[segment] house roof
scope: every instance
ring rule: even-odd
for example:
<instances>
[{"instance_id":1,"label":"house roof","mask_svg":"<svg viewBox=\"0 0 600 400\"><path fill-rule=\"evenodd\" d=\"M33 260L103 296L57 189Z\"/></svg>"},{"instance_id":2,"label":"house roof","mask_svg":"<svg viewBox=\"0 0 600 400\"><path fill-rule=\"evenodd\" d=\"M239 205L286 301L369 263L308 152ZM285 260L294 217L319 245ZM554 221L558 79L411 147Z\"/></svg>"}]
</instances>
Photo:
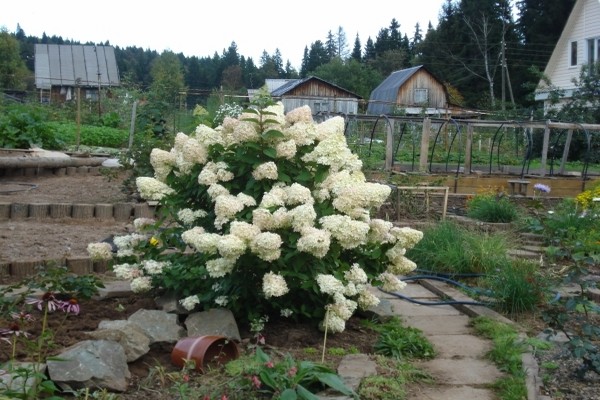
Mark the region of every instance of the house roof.
<instances>
[{"instance_id":1,"label":"house roof","mask_svg":"<svg viewBox=\"0 0 600 400\"><path fill-rule=\"evenodd\" d=\"M418 71L426 68L422 65L417 66L393 72L372 91L370 96L367 113L372 114L389 114L396 101L400 87Z\"/></svg>"},{"instance_id":2,"label":"house roof","mask_svg":"<svg viewBox=\"0 0 600 400\"><path fill-rule=\"evenodd\" d=\"M347 93L350 97L354 97L360 100L362 97L341 87L317 77L313 76L308 76L308 77L300 79L289 80L282 85L270 92L273 97L280 97L288 93L297 87L311 80L318 81L327 85L334 87L339 90Z\"/></svg>"},{"instance_id":3,"label":"house roof","mask_svg":"<svg viewBox=\"0 0 600 400\"><path fill-rule=\"evenodd\" d=\"M71 45L35 44L35 84L38 89L49 89L53 86L76 86L79 78L81 86L95 87L120 86L119 74L113 46Z\"/></svg>"}]
</instances>

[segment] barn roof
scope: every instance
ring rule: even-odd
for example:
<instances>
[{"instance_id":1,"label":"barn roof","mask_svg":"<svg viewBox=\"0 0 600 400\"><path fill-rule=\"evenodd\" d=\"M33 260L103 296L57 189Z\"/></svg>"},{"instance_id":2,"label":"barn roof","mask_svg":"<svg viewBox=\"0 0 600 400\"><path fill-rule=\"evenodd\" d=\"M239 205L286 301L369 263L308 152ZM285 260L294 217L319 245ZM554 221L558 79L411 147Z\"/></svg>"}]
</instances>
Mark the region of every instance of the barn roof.
<instances>
[{"instance_id":1,"label":"barn roof","mask_svg":"<svg viewBox=\"0 0 600 400\"><path fill-rule=\"evenodd\" d=\"M313 76L309 76L305 78L290 80L274 90L270 93L274 97L280 97L288 93L297 87L309 81L314 80L318 81L330 86L337 88L338 90L346 92L350 97L354 97L360 100L362 97L356 94L338 86L332 83L326 81L320 78Z\"/></svg>"},{"instance_id":2,"label":"barn roof","mask_svg":"<svg viewBox=\"0 0 600 400\"><path fill-rule=\"evenodd\" d=\"M422 64L417 66L393 72L372 91L370 96L367 113L372 114L389 114L396 101L400 87L418 71L421 69L425 69L430 73Z\"/></svg>"},{"instance_id":3,"label":"barn roof","mask_svg":"<svg viewBox=\"0 0 600 400\"><path fill-rule=\"evenodd\" d=\"M81 79L80 86L97 87L120 86L120 79L113 46L75 45L35 44L35 84L38 89L49 89L53 86L76 86L76 79Z\"/></svg>"}]
</instances>

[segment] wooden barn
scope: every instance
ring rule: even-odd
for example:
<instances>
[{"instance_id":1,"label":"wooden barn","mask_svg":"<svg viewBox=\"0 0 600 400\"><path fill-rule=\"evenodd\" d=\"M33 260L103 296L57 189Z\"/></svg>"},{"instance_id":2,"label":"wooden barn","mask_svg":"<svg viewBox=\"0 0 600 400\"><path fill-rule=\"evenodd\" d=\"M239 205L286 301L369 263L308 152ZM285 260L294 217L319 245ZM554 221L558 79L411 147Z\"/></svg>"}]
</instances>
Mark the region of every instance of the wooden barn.
<instances>
[{"instance_id":1,"label":"wooden barn","mask_svg":"<svg viewBox=\"0 0 600 400\"><path fill-rule=\"evenodd\" d=\"M113 46L76 45L35 44L35 84L39 94L40 102L63 102L75 99L77 90L80 91L82 99L96 101L100 96L101 91L111 87L120 86L120 79Z\"/></svg>"},{"instance_id":2,"label":"wooden barn","mask_svg":"<svg viewBox=\"0 0 600 400\"><path fill-rule=\"evenodd\" d=\"M273 98L282 101L286 112L305 105L309 106L314 114L323 113L333 113L356 114L358 110L358 104L362 97L358 95L317 77L310 76L302 79L282 80L281 85L277 85L279 80L266 80L271 82L266 82L268 90Z\"/></svg>"},{"instance_id":3,"label":"wooden barn","mask_svg":"<svg viewBox=\"0 0 600 400\"><path fill-rule=\"evenodd\" d=\"M444 84L440 81L423 66L419 65L411 68L395 71L371 92L366 114L375 115L401 113L412 115L418 115L425 114L439 116L445 116L450 112L448 102L449 96Z\"/></svg>"}]
</instances>

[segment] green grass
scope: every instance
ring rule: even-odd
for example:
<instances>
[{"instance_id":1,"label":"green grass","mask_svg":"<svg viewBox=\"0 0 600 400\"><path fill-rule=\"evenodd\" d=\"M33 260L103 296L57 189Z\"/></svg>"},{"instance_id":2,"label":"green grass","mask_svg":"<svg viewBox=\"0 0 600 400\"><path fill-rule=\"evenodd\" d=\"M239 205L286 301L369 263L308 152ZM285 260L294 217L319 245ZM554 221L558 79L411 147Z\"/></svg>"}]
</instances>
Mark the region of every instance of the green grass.
<instances>
[{"instance_id":1,"label":"green grass","mask_svg":"<svg viewBox=\"0 0 600 400\"><path fill-rule=\"evenodd\" d=\"M469 230L450 220L446 220L424 229L423 239L412 248L407 251L406 256L417 264L419 269L449 274L482 273L500 268L510 262L507 255L507 251L509 247L509 240L507 235L502 233L487 233Z\"/></svg>"}]
</instances>

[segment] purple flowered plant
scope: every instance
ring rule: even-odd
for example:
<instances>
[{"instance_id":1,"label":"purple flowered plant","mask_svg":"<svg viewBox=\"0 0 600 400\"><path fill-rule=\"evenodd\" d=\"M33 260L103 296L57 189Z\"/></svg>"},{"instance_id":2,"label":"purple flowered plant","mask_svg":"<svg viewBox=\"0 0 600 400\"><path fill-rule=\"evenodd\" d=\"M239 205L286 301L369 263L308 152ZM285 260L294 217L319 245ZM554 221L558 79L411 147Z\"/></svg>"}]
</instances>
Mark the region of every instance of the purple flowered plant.
<instances>
[{"instance_id":1,"label":"purple flowered plant","mask_svg":"<svg viewBox=\"0 0 600 400\"><path fill-rule=\"evenodd\" d=\"M535 191L538 191L542 193L550 193L551 189L548 185L538 183L533 187Z\"/></svg>"}]
</instances>

